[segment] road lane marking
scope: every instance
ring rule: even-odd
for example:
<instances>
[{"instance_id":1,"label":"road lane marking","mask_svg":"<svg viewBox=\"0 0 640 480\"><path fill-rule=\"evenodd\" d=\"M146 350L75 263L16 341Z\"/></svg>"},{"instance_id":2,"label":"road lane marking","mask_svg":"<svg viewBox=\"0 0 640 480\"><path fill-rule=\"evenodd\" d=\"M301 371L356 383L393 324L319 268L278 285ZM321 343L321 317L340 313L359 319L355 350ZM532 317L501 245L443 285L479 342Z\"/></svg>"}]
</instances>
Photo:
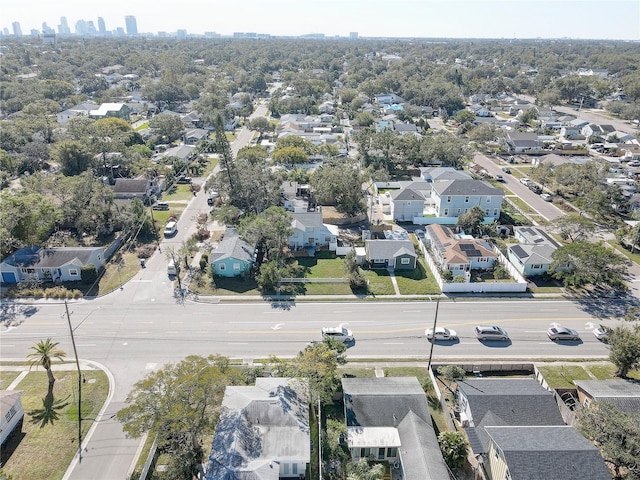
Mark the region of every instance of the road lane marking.
<instances>
[{"instance_id":1,"label":"road lane marking","mask_svg":"<svg viewBox=\"0 0 640 480\"><path fill-rule=\"evenodd\" d=\"M229 342L228 345L247 345L250 343L246 342Z\"/></svg>"},{"instance_id":2,"label":"road lane marking","mask_svg":"<svg viewBox=\"0 0 640 480\"><path fill-rule=\"evenodd\" d=\"M177 334L180 332L178 331L167 331L164 333L169 334Z\"/></svg>"},{"instance_id":3,"label":"road lane marking","mask_svg":"<svg viewBox=\"0 0 640 480\"><path fill-rule=\"evenodd\" d=\"M138 331L134 333L138 334L147 334L150 332L146 331Z\"/></svg>"},{"instance_id":4,"label":"road lane marking","mask_svg":"<svg viewBox=\"0 0 640 480\"><path fill-rule=\"evenodd\" d=\"M169 323L174 324L182 324L185 322L183 321L172 321Z\"/></svg>"},{"instance_id":5,"label":"road lane marking","mask_svg":"<svg viewBox=\"0 0 640 480\"><path fill-rule=\"evenodd\" d=\"M78 347L94 347L97 345L94 343L90 343L92 344L81 344L75 345Z\"/></svg>"},{"instance_id":6,"label":"road lane marking","mask_svg":"<svg viewBox=\"0 0 640 480\"><path fill-rule=\"evenodd\" d=\"M385 342L384 345L404 345L404 343L402 342Z\"/></svg>"}]
</instances>

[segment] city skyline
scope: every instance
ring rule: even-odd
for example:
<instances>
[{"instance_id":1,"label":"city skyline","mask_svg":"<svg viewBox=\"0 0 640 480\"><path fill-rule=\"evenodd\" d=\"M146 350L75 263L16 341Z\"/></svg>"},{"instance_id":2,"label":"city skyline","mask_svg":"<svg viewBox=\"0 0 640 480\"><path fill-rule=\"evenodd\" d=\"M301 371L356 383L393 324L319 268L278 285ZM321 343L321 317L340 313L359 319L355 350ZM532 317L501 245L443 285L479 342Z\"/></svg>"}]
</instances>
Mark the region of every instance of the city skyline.
<instances>
[{"instance_id":1,"label":"city skyline","mask_svg":"<svg viewBox=\"0 0 640 480\"><path fill-rule=\"evenodd\" d=\"M45 24L59 33L60 17L66 17L73 34L76 22L99 23L98 31L126 33L128 29L125 17L136 17L138 34L175 33L180 30L187 33L201 35L209 31L226 36L238 32L252 32L277 36L298 36L312 34L347 37L354 31L361 37L485 38L555 38L640 40L640 3L636 0L510 0L327 0L320 5L302 0L245 0L240 8L223 1L183 0L179 7L167 0L121 0L82 2L78 0L61 0L57 2L45 2L41 0L26 0L2 6L3 28L14 33L14 23L18 22L24 35L34 30L42 31Z\"/></svg>"}]
</instances>

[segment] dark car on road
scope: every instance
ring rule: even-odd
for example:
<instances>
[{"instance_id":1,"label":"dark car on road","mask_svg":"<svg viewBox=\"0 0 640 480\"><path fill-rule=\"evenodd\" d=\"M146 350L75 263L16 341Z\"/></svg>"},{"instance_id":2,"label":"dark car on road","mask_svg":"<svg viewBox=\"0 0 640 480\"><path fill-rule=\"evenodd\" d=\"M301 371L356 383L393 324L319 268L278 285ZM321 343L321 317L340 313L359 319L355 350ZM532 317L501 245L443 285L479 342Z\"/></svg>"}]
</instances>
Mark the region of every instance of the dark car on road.
<instances>
[{"instance_id":1,"label":"dark car on road","mask_svg":"<svg viewBox=\"0 0 640 480\"><path fill-rule=\"evenodd\" d=\"M166 202L158 202L151 207L153 208L151 209L160 211L169 210L170 208L169 204Z\"/></svg>"},{"instance_id":2,"label":"dark car on road","mask_svg":"<svg viewBox=\"0 0 640 480\"><path fill-rule=\"evenodd\" d=\"M180 175L177 180L177 183L182 184L188 184L192 183L192 178L188 176L182 175Z\"/></svg>"}]
</instances>

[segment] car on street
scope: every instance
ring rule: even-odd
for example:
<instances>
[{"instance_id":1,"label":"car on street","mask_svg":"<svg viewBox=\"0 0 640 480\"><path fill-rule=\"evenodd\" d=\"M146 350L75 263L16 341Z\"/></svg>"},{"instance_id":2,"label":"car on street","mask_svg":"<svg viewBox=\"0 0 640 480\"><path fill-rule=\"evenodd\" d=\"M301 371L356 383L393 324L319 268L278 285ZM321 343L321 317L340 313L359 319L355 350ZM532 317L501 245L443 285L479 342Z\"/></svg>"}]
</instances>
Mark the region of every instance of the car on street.
<instances>
[{"instance_id":1,"label":"car on street","mask_svg":"<svg viewBox=\"0 0 640 480\"><path fill-rule=\"evenodd\" d=\"M177 183L182 184L188 184L192 183L192 178L189 176L184 175L180 175L177 180Z\"/></svg>"},{"instance_id":2,"label":"car on street","mask_svg":"<svg viewBox=\"0 0 640 480\"><path fill-rule=\"evenodd\" d=\"M531 183L531 180L527 177L523 177L520 179L520 183L527 186Z\"/></svg>"},{"instance_id":3,"label":"car on street","mask_svg":"<svg viewBox=\"0 0 640 480\"><path fill-rule=\"evenodd\" d=\"M153 208L151 209L160 211L169 210L170 208L169 204L166 202L158 202L151 207Z\"/></svg>"},{"instance_id":4,"label":"car on street","mask_svg":"<svg viewBox=\"0 0 640 480\"><path fill-rule=\"evenodd\" d=\"M555 326L557 327L552 327L547 330L547 334L549 338L553 341L576 341L581 339L577 331L575 330L560 326Z\"/></svg>"},{"instance_id":5,"label":"car on street","mask_svg":"<svg viewBox=\"0 0 640 480\"><path fill-rule=\"evenodd\" d=\"M428 340L442 341L457 340L458 338L456 331L446 328L440 327L436 327L435 332L435 336L434 333L433 328L429 328L425 330L425 335Z\"/></svg>"},{"instance_id":6,"label":"car on street","mask_svg":"<svg viewBox=\"0 0 640 480\"><path fill-rule=\"evenodd\" d=\"M177 222L173 221L171 221L166 224L163 234L164 233L165 238L166 237L170 237L176 234L178 230L177 226Z\"/></svg>"},{"instance_id":7,"label":"car on street","mask_svg":"<svg viewBox=\"0 0 640 480\"><path fill-rule=\"evenodd\" d=\"M627 164L629 167L640 167L640 161L636 160L632 161Z\"/></svg>"},{"instance_id":8,"label":"car on street","mask_svg":"<svg viewBox=\"0 0 640 480\"><path fill-rule=\"evenodd\" d=\"M484 326L476 326L474 332L475 330L476 337L480 340L490 340L505 341L509 340L508 332L502 328L498 326Z\"/></svg>"},{"instance_id":9,"label":"car on street","mask_svg":"<svg viewBox=\"0 0 640 480\"><path fill-rule=\"evenodd\" d=\"M612 328L601 325L593 329L594 336L599 340L607 343L611 329Z\"/></svg>"},{"instance_id":10,"label":"car on street","mask_svg":"<svg viewBox=\"0 0 640 480\"><path fill-rule=\"evenodd\" d=\"M505 181L503 176L501 174L497 174L496 176L495 174L495 179L500 182L504 182Z\"/></svg>"},{"instance_id":11,"label":"car on street","mask_svg":"<svg viewBox=\"0 0 640 480\"><path fill-rule=\"evenodd\" d=\"M354 337L352 331L344 327L339 326L335 327L322 327L322 336L323 340L329 338L337 340L346 343L350 343L354 341Z\"/></svg>"},{"instance_id":12,"label":"car on street","mask_svg":"<svg viewBox=\"0 0 640 480\"><path fill-rule=\"evenodd\" d=\"M546 193L543 193L539 195L544 201L551 202L552 200L552 196L550 194Z\"/></svg>"},{"instance_id":13,"label":"car on street","mask_svg":"<svg viewBox=\"0 0 640 480\"><path fill-rule=\"evenodd\" d=\"M505 173L510 174L511 172L510 168L508 167L502 167L502 171Z\"/></svg>"},{"instance_id":14,"label":"car on street","mask_svg":"<svg viewBox=\"0 0 640 480\"><path fill-rule=\"evenodd\" d=\"M424 240L425 238L425 234L424 230L418 229L417 228L414 232L414 233L420 240Z\"/></svg>"},{"instance_id":15,"label":"car on street","mask_svg":"<svg viewBox=\"0 0 640 480\"><path fill-rule=\"evenodd\" d=\"M533 192L537 194L541 194L543 191L542 186L536 183L530 182L527 185L529 189Z\"/></svg>"}]
</instances>

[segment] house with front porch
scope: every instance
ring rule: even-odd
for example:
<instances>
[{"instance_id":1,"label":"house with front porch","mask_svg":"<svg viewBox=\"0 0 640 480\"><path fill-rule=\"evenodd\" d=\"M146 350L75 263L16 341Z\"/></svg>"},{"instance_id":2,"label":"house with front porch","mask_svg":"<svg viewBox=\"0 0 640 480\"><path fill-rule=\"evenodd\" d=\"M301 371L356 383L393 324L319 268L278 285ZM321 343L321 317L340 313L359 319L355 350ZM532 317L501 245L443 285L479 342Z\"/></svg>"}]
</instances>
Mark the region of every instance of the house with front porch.
<instances>
[{"instance_id":1,"label":"house with front porch","mask_svg":"<svg viewBox=\"0 0 640 480\"><path fill-rule=\"evenodd\" d=\"M292 251L306 249L327 249L335 252L337 245L337 239L339 232L338 226L323 223L322 208L318 207L315 211L305 212L291 212L290 215L292 217L291 226L294 232L288 237L287 244Z\"/></svg>"},{"instance_id":2,"label":"house with front porch","mask_svg":"<svg viewBox=\"0 0 640 480\"><path fill-rule=\"evenodd\" d=\"M182 137L184 144L189 145L196 145L198 142L206 140L209 138L209 131L205 129L197 128L192 128L186 130Z\"/></svg>"},{"instance_id":3,"label":"house with front porch","mask_svg":"<svg viewBox=\"0 0 640 480\"><path fill-rule=\"evenodd\" d=\"M451 271L454 276L466 275L472 270L487 270L492 269L498 257L491 245L486 240L474 238L469 236L461 236L454 233L452 229L446 226L437 224L426 225L425 232L425 239L431 247L431 251L434 259L441 269Z\"/></svg>"},{"instance_id":4,"label":"house with front porch","mask_svg":"<svg viewBox=\"0 0 640 480\"><path fill-rule=\"evenodd\" d=\"M416 268L417 262L417 256L412 241L408 239L367 239L365 242L365 258L371 268L387 268L395 270L412 270Z\"/></svg>"},{"instance_id":5,"label":"house with front porch","mask_svg":"<svg viewBox=\"0 0 640 480\"><path fill-rule=\"evenodd\" d=\"M306 477L311 455L311 444L309 418L309 403L297 379L287 378L257 377L254 386L227 386L222 401L222 410L215 430L205 480L235 479L272 480L293 479L298 480Z\"/></svg>"},{"instance_id":6,"label":"house with front porch","mask_svg":"<svg viewBox=\"0 0 640 480\"><path fill-rule=\"evenodd\" d=\"M344 406L344 414L347 431L346 443L353 460L365 459L375 462L388 462L392 470L392 479L400 478L408 480L450 480L449 474L441 453L430 414L426 396L416 377L383 377L381 378L343 378L342 383Z\"/></svg>"},{"instance_id":7,"label":"house with front porch","mask_svg":"<svg viewBox=\"0 0 640 480\"><path fill-rule=\"evenodd\" d=\"M485 224L499 218L504 194L503 190L492 186L487 182L473 179L467 180L455 179L434 182L431 191L431 195L437 217L447 217L452 219L451 223L456 223L459 216L475 206L481 207L485 212Z\"/></svg>"},{"instance_id":8,"label":"house with front porch","mask_svg":"<svg viewBox=\"0 0 640 480\"><path fill-rule=\"evenodd\" d=\"M98 271L102 269L105 261L104 248L100 247L66 247L46 248L38 246L33 246L18 250L4 259L0 264L0 272L2 283L11 285L31 281L54 282L66 282L81 281L81 269L90 264L94 265Z\"/></svg>"}]
</instances>

